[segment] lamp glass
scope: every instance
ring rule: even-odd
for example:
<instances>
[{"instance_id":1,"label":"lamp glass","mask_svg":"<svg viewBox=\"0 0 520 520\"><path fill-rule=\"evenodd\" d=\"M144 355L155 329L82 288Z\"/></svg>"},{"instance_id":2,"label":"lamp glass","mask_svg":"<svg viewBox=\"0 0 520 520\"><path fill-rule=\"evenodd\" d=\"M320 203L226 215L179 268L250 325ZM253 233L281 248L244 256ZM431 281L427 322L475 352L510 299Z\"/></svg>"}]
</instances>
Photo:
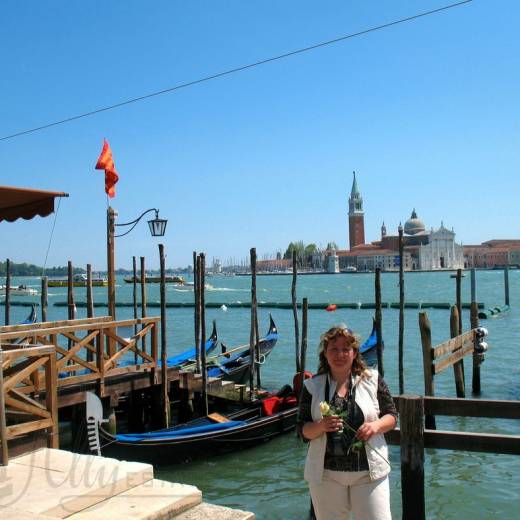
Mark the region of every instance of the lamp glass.
<instances>
[{"instance_id":1,"label":"lamp glass","mask_svg":"<svg viewBox=\"0 0 520 520\"><path fill-rule=\"evenodd\" d=\"M149 222L148 223L152 236L164 236L167 223L167 219L162 219L156 218L152 220L147 221Z\"/></svg>"}]
</instances>

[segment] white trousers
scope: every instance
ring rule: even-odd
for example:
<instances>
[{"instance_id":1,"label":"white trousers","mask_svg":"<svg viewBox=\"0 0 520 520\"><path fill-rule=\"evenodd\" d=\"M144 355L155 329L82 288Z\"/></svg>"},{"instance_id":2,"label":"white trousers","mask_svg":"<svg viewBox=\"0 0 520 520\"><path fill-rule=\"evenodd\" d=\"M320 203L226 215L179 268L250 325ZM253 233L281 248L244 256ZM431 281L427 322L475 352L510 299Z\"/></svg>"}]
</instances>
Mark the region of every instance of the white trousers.
<instances>
[{"instance_id":1,"label":"white trousers","mask_svg":"<svg viewBox=\"0 0 520 520\"><path fill-rule=\"evenodd\" d=\"M369 476L368 471L354 472L348 472L324 470L323 478L321 483L309 482L309 488L317 520L343 520L352 519L352 513L355 520L391 520L389 482L388 477L372 481Z\"/></svg>"}]
</instances>

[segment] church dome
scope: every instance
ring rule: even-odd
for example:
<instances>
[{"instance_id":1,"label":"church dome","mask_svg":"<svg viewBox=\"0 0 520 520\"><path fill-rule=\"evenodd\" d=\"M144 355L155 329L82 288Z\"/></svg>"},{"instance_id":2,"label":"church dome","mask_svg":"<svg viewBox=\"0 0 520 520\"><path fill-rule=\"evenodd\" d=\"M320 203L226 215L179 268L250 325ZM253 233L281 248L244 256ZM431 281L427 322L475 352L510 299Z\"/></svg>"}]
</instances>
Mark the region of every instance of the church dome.
<instances>
[{"instance_id":1,"label":"church dome","mask_svg":"<svg viewBox=\"0 0 520 520\"><path fill-rule=\"evenodd\" d=\"M410 219L407 220L404 226L404 233L408 235L414 235L421 232L425 232L425 226L422 220L418 218L415 209L412 212Z\"/></svg>"}]
</instances>

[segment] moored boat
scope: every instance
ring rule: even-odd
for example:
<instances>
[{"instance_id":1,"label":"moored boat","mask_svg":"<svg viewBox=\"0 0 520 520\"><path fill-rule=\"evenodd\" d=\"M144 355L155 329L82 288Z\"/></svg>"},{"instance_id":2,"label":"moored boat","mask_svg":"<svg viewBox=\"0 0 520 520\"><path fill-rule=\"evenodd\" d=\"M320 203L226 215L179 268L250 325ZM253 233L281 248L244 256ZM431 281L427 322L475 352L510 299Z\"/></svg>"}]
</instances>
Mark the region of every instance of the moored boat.
<instances>
[{"instance_id":1,"label":"moored boat","mask_svg":"<svg viewBox=\"0 0 520 520\"><path fill-rule=\"evenodd\" d=\"M181 285L188 284L182 276L165 276L165 283L176 283ZM145 283L161 283L161 276L155 276L145 275ZM127 283L134 283L134 276L125 276L123 280ZM136 275L135 279L136 283L141 283L141 277Z\"/></svg>"},{"instance_id":2,"label":"moored boat","mask_svg":"<svg viewBox=\"0 0 520 520\"><path fill-rule=\"evenodd\" d=\"M29 296L33 296L38 294L38 290L31 288L24 284L16 286L11 286L9 289L9 293L12 295ZM7 290L6 285L0 285L0 295L5 295Z\"/></svg>"},{"instance_id":3,"label":"moored boat","mask_svg":"<svg viewBox=\"0 0 520 520\"><path fill-rule=\"evenodd\" d=\"M75 274L72 279L72 285L75 287L86 287L87 283L87 274ZM48 279L48 287L68 287L68 278L64 279ZM92 286L107 286L108 282L107 278L103 277L92 277Z\"/></svg>"}]
</instances>

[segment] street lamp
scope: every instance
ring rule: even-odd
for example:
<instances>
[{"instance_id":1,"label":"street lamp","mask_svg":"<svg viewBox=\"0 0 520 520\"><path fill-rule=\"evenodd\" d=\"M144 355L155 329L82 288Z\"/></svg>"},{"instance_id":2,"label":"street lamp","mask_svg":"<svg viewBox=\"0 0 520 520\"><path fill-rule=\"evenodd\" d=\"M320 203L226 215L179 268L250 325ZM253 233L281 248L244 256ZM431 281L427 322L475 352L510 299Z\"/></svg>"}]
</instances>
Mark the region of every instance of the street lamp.
<instances>
[{"instance_id":1,"label":"street lamp","mask_svg":"<svg viewBox=\"0 0 520 520\"><path fill-rule=\"evenodd\" d=\"M108 310L113 319L116 320L115 309L115 238L124 236L130 233L142 218L147 214L153 211L155 212L155 218L148 221L149 228L152 236L164 236L167 223L167 219L159 219L159 210L155 208L151 208L145 211L136 219L130 222L117 224L114 222L118 214L110 205L107 210L107 260L108 282ZM115 226L120 227L132 226L126 232L116 235L115 230Z\"/></svg>"}]
</instances>

